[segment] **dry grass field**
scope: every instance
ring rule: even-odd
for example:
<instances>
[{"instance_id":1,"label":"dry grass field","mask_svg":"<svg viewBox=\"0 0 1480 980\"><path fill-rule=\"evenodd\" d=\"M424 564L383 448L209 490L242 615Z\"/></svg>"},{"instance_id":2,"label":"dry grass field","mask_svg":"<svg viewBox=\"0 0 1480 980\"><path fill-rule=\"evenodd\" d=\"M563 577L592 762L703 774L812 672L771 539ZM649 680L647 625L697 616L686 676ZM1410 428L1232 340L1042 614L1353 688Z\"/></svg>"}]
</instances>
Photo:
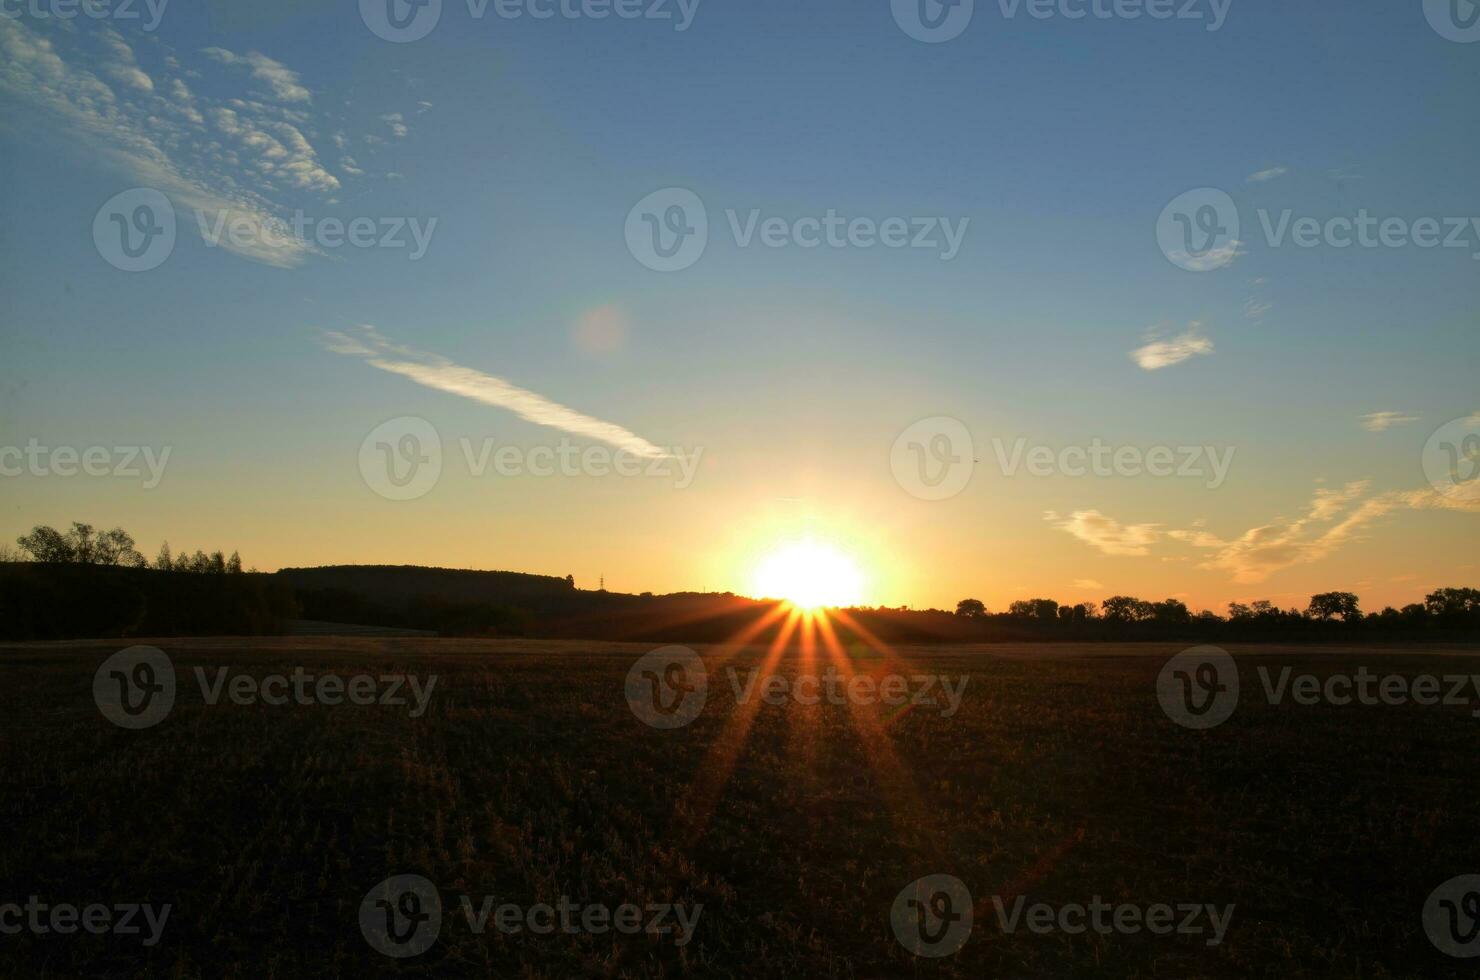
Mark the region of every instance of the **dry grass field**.
<instances>
[{"instance_id":1,"label":"dry grass field","mask_svg":"<svg viewBox=\"0 0 1480 980\"><path fill-rule=\"evenodd\" d=\"M953 714L944 704L766 703L757 692L738 704L733 683L767 661L767 650L698 648L709 671L707 700L691 724L666 730L643 724L626 699L628 671L649 647L598 643L318 637L152 641L169 655L178 679L175 707L156 726L130 731L107 720L93 699L94 674L118 643L19 644L0 647L4 849L0 849L0 902L171 905L159 935L24 930L0 936L0 975L8 977L352 978L365 977L757 977L1441 977L1473 974L1474 962L1442 955L1424 934L1424 901L1446 879L1480 870L1480 799L1474 775L1479 720L1468 705L1268 704L1256 675L1259 664L1325 677L1364 666L1378 674L1480 674L1480 651L1234 647L1244 690L1231 719L1205 732L1174 725L1157 701L1157 673L1179 646L903 648L892 659L855 649L844 671L966 681ZM235 675L437 676L418 717L412 705L205 701L194 671ZM1232 906L1220 941L1205 933L1004 929L997 909L1026 905ZM594 928L475 932L461 905L477 909L489 905L681 906L694 916L691 936ZM362 901L381 880L409 873L433 882L443 913L434 943L417 957L385 957L361 934ZM958 951L943 957L914 956L890 924L900 892L925 875L952 875L970 891L974 920ZM827 669L825 655L787 648L769 669L791 678Z\"/></svg>"}]
</instances>

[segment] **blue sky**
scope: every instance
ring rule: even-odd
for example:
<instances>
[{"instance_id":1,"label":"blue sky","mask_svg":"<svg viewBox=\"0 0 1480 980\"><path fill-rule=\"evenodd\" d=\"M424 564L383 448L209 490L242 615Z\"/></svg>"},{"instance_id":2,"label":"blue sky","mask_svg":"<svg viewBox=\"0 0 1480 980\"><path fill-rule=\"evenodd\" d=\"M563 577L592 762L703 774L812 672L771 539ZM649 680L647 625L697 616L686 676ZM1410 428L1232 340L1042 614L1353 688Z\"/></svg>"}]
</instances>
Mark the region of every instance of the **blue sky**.
<instances>
[{"instance_id":1,"label":"blue sky","mask_svg":"<svg viewBox=\"0 0 1480 980\"><path fill-rule=\"evenodd\" d=\"M746 588L745 565L771 538L815 530L841 540L874 569L870 600L943 605L977 592L993 604L1030 592L1183 594L1196 604L1344 586L1395 603L1473 576L1474 513L1426 502L1380 504L1332 543L1302 524L1273 560L1249 562L1242 535L1298 523L1318 491L1366 481L1347 506L1428 488L1421 457L1431 432L1476 411L1479 227L1464 248L1271 248L1256 214L1461 218L1480 214L1474 174L1480 46L1441 37L1418 2L1356 2L1328 8L1231 2L1217 31L1203 2L1198 20L1037 18L980 1L960 37L924 44L901 30L888 3L700 2L683 32L669 20L479 18L450 0L425 39L393 44L374 35L352 3L323 0L230 14L225 5L167 5L154 32L133 21L23 15L0 22L4 222L0 443L174 446L168 477L148 490L127 480L5 476L4 536L77 517L132 528L145 547L235 545L263 568L342 561L404 561L596 575L623 589ZM704 447L706 462L693 486L595 477L475 479L453 469L424 498L391 502L368 490L355 461L366 432L391 417L430 419L452 457L459 436L529 446L567 431L375 367L323 340L364 323L421 355L478 371L662 447ZM1237 458L1222 486L1143 478L1009 478L982 463L960 496L927 503L902 492L890 470L890 443L917 418L959 418L988 462L992 437L1046 444L1236 445ZM737 246L725 210L769 216L934 217L970 222L954 259L930 250ZM202 206L254 216L436 220L423 257L405 248L239 249L206 246L193 212ZM141 185L163 190L180 217L176 247L158 268L130 274L111 266L93 242L94 217L115 194ZM691 268L655 273L628 252L622 226L640 198L667 186L693 190L709 212L710 244ZM1237 256L1222 269L1189 273L1158 248L1157 215L1179 193L1202 186L1226 191L1244 224ZM1149 371L1131 353L1190 337L1201 354ZM1187 549L1189 528L1207 528L1222 544Z\"/></svg>"}]
</instances>

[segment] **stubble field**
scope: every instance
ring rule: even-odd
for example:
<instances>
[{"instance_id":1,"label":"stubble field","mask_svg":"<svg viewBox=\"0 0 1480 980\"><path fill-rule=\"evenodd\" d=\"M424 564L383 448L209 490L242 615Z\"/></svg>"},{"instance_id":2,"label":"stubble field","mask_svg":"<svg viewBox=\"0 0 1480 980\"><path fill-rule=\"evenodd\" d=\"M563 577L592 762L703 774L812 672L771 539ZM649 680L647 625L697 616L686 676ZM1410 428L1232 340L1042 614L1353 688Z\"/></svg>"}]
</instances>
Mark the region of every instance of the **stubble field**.
<instances>
[{"instance_id":1,"label":"stubble field","mask_svg":"<svg viewBox=\"0 0 1480 980\"><path fill-rule=\"evenodd\" d=\"M1157 699L1157 674L1181 645L999 646L853 651L835 664L824 651L698 648L708 671L708 696L690 724L664 729L644 724L629 702L628 672L650 647L624 644L329 637L142 641L166 651L178 679L175 705L159 723L134 731L109 722L94 700L94 673L123 643L18 644L1 647L0 760L4 772L0 900L23 908L0 919L0 976L15 977L796 977L1444 977L1472 973L1475 961L1445 956L1424 932L1425 902L1448 879L1480 871L1480 797L1474 776L1480 705L1268 703L1257 668L1328 677L1365 667L1378 675L1480 675L1480 651L1233 647L1243 691L1229 720L1204 732L1174 724ZM24 910L27 903L77 905L170 907L159 928L96 932ZM424 953L386 956L361 929L362 914L404 913L408 931L433 904L442 911ZM371 676L376 704L330 703L313 678ZM379 882L403 874L426 878L420 905L371 894ZM943 934L955 953L918 956L900 937L915 927L918 951ZM385 676L416 675L425 710L405 683L387 705ZM877 703L887 675L901 675L906 704ZM1159 904L1174 908L1170 932L1150 929ZM873 677L868 697L846 683L850 674ZM969 909L937 876L949 875L969 894ZM307 678L308 704L292 695L294 673ZM829 663L843 678L827 696Z\"/></svg>"}]
</instances>

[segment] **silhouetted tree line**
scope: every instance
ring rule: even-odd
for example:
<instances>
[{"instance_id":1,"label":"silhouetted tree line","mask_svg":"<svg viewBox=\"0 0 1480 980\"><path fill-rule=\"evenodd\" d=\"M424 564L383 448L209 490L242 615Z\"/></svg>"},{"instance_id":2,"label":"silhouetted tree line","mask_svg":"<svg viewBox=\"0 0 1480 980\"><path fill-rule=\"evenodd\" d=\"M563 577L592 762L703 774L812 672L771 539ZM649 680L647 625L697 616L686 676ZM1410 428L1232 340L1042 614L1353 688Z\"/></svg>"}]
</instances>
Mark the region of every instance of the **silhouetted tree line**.
<instances>
[{"instance_id":1,"label":"silhouetted tree line","mask_svg":"<svg viewBox=\"0 0 1480 980\"><path fill-rule=\"evenodd\" d=\"M1329 592L1312 595L1306 609L1280 609L1268 600L1229 604L1226 617L1207 610L1194 613L1182 601L1172 598L1155 603L1129 596L1115 595L1101 601L1062 605L1050 598L1013 601L1005 613L991 614L979 599L963 599L957 604L956 616L986 624L1034 627L1040 634L1061 633L1106 638L1210 638L1227 636L1278 639L1367 636L1408 638L1429 635L1480 637L1480 590L1469 588L1440 588L1427 595L1424 602L1363 614L1357 595L1349 592Z\"/></svg>"},{"instance_id":2,"label":"silhouetted tree line","mask_svg":"<svg viewBox=\"0 0 1480 980\"><path fill-rule=\"evenodd\" d=\"M135 549L135 540L129 533L118 527L100 533L90 524L73 521L70 530L63 532L46 525L35 526L29 534L18 537L16 541L21 551L33 561L46 564L74 564L140 568L150 567L147 559ZM153 565L157 570L209 574L238 574L242 572L241 558L235 550L228 557L218 550L208 555L202 551L173 558L168 541L164 541Z\"/></svg>"},{"instance_id":3,"label":"silhouetted tree line","mask_svg":"<svg viewBox=\"0 0 1480 980\"><path fill-rule=\"evenodd\" d=\"M296 619L429 630L449 635L567 637L666 642L719 642L753 627L772 604L729 594L681 593L655 596L575 589L572 578L501 572L397 566L340 566L281 570L270 575L243 571L236 552L172 556L167 542L152 565L136 551L132 537L120 528L99 532L89 524L74 523L66 533L41 525L17 540L26 562L0 547L0 638L15 639L281 633ZM1193 612L1177 598L1154 603L1124 595L1069 606L1047 598L1021 599L995 615L978 599L962 599L955 611L857 607L833 623L845 643L961 643L997 641L1236 640L1261 641L1480 641L1480 589L1443 587L1429 594L1423 603L1363 614L1356 594L1335 591L1314 595L1305 609L1278 609L1270 600L1230 604L1226 617L1209 611ZM754 641L769 641L782 627L779 618Z\"/></svg>"},{"instance_id":4,"label":"silhouetted tree line","mask_svg":"<svg viewBox=\"0 0 1480 980\"><path fill-rule=\"evenodd\" d=\"M152 566L136 549L134 538L121 528L99 531L92 525L74 521L66 532L41 524L16 540L24 560L0 562L0 638L13 639L187 635L248 635L278 633L300 613L291 589L269 576L243 572L239 555L200 552L173 557L166 542Z\"/></svg>"},{"instance_id":5,"label":"silhouetted tree line","mask_svg":"<svg viewBox=\"0 0 1480 980\"><path fill-rule=\"evenodd\" d=\"M32 562L0 564L0 637L7 639L52 639L86 637L138 637L184 635L261 635L285 632L287 621L301 617L291 588L267 575L252 573L214 575L84 563Z\"/></svg>"}]
</instances>

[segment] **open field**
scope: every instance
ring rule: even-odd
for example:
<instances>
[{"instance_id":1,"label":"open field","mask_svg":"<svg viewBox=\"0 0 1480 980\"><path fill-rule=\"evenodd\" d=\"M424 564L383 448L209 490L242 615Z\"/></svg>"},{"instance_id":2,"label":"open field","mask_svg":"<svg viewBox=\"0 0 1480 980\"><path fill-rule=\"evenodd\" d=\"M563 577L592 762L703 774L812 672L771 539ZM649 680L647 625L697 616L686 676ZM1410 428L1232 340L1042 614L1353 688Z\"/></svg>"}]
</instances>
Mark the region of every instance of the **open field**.
<instances>
[{"instance_id":1,"label":"open field","mask_svg":"<svg viewBox=\"0 0 1480 980\"><path fill-rule=\"evenodd\" d=\"M628 670L651 646L610 643L296 637L148 641L169 653L179 683L175 707L156 726L129 731L106 720L93 699L94 672L121 643L0 645L4 848L0 852L0 902L171 904L155 945L136 935L21 932L0 937L0 975L20 977L709 976L918 977L1441 977L1473 974L1474 962L1441 954L1423 931L1424 901L1448 878L1480 871L1480 795L1475 786L1476 704L1269 704L1257 667L1325 677L1363 667L1379 675L1480 675L1480 651L1234 647L1243 689L1231 718L1206 732L1175 725L1157 701L1157 673L1183 645L900 647L893 658L855 649L842 673L942 677L959 686L959 711L936 704L763 703L759 683L744 705L735 696L768 651L698 647L709 671L708 699L690 724L665 731L642 723L626 698ZM415 675L427 694L421 714L411 705L205 701L194 670L235 675ZM679 905L695 916L690 939L599 929L475 933L460 898L493 905ZM1010 912L1020 894L1028 905L1233 906L1220 942L1202 916L1200 934L1003 930L994 897ZM437 939L422 955L397 960L374 950L360 931L361 901L383 878L419 874L434 884L443 910ZM956 877L970 891L975 920L958 953L938 958L912 955L890 926L897 895L918 878L943 874ZM789 648L768 669L789 677L826 671L828 655Z\"/></svg>"}]
</instances>

